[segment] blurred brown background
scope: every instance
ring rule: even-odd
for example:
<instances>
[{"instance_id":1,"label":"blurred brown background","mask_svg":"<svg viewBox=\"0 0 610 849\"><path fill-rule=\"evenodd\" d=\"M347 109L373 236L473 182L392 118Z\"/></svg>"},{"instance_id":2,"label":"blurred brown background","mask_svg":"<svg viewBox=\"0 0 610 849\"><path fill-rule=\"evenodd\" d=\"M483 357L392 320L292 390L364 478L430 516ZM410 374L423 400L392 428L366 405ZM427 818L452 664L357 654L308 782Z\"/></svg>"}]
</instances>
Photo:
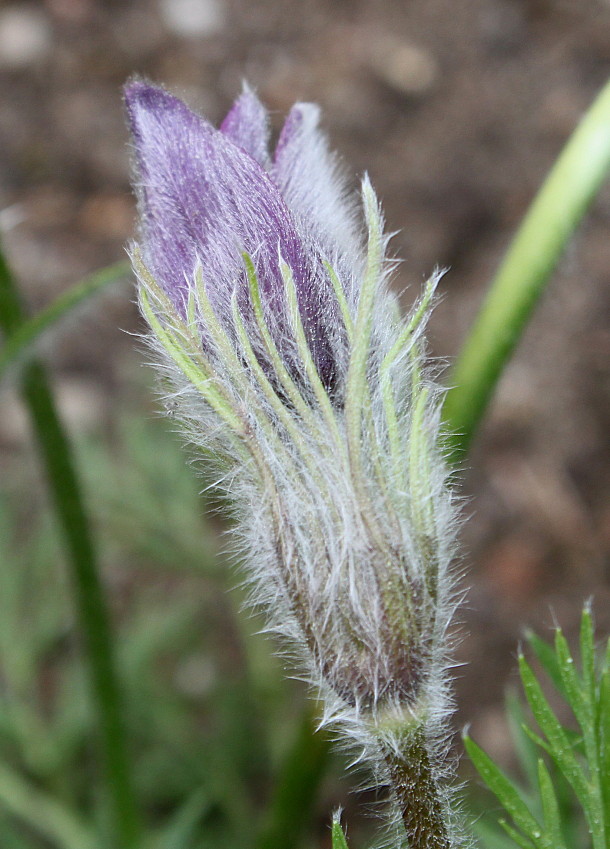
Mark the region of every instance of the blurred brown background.
<instances>
[{"instance_id":1,"label":"blurred brown background","mask_svg":"<svg viewBox=\"0 0 610 849\"><path fill-rule=\"evenodd\" d=\"M45 2L3 2L0 7L0 218L6 249L34 310L88 272L123 257L123 247L133 231L134 205L128 184L130 157L121 104L121 85L134 72L166 85L217 123L247 78L272 110L275 129L294 99L319 101L332 143L354 176L368 170L384 204L395 253L403 259L395 281L409 299L436 265L449 268L431 330L432 352L448 360L456 353L488 283L529 202L582 113L610 73L610 3L605 0L244 0L49 0ZM524 624L544 629L556 619L573 635L583 600L593 595L600 631L610 628L608 553L610 546L610 492L608 438L610 419L610 190L606 188L573 242L502 383L464 475L470 518L464 532L464 560L470 592L461 619L464 624L457 684L460 719L472 721L479 741L500 756L506 744L501 715L501 696L513 669L517 642ZM125 285L105 295L64 326L47 347L65 413L73 430L111 423L117 405L139 404L148 416L155 407L143 390L142 353L127 332L140 328L131 290ZM0 395L0 450L5 456L27 451L19 408L10 387Z\"/></svg>"}]
</instances>

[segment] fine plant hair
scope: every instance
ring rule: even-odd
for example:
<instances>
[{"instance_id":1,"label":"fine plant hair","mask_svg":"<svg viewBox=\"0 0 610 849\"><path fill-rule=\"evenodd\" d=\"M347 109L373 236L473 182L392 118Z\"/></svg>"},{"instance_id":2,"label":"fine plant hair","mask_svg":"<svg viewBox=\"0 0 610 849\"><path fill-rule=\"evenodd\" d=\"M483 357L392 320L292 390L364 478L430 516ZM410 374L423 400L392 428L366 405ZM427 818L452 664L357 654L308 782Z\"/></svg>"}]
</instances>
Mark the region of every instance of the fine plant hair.
<instances>
[{"instance_id":1,"label":"fine plant hair","mask_svg":"<svg viewBox=\"0 0 610 849\"><path fill-rule=\"evenodd\" d=\"M164 121L172 110L188 124L184 106L160 90L135 81L126 93L135 141L141 218L140 242L130 250L138 279L140 307L151 328L147 338L159 365L168 404L181 421L187 439L215 465L218 485L232 505L235 554L246 564L250 604L265 615L269 632L280 637L294 670L308 682L324 705L320 721L352 755L353 763L369 765L372 786L388 788L387 845L424 849L465 845L452 787L448 724L451 702L448 690L448 629L457 599L454 571L457 508L444 459L440 419L441 391L426 360L424 332L440 273L432 277L411 312L404 318L387 282L391 269L380 208L367 176L361 181L365 234L317 123L317 107L297 104L288 118L272 165L257 146L259 165L283 198L299 241L298 250L280 228L268 245L251 240L265 214L250 197L241 198L232 162L233 149L214 160L214 144L225 146L225 139L210 134L210 171L233 189L242 219L232 245L210 236L174 288L164 277L165 247L178 238L165 186L156 197L152 161L164 158L162 132L147 146L147 121ZM225 134L240 132L244 158L248 144L247 123L261 104L246 89L223 125ZM269 189L263 174L261 196Z\"/></svg>"}]
</instances>

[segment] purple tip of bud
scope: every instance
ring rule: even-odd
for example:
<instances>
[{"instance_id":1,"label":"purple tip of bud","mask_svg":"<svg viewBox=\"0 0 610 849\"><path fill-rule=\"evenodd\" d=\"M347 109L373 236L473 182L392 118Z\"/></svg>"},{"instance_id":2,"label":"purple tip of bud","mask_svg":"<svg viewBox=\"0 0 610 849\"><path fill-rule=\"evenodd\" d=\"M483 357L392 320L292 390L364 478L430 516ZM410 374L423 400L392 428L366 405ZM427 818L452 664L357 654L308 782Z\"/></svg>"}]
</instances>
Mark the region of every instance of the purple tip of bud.
<instances>
[{"instance_id":1,"label":"purple tip of bud","mask_svg":"<svg viewBox=\"0 0 610 849\"><path fill-rule=\"evenodd\" d=\"M317 252L305 249L289 207L264 167L267 160L267 117L264 109L253 93L246 88L232 108L219 131L165 90L136 80L125 88L125 100L136 153L141 219L141 239L144 259L154 276L180 311L184 311L196 267L200 263L211 300L221 317L230 316L230 300L236 289L242 311L249 308L242 255L245 251L253 257L265 306L275 317L287 314L279 261L281 255L293 272L299 308L312 353L324 383L332 383L334 368L326 324L328 308L335 312L335 304L321 304L320 293L329 289ZM281 350L281 317L276 341Z\"/></svg>"},{"instance_id":2,"label":"purple tip of bud","mask_svg":"<svg viewBox=\"0 0 610 849\"><path fill-rule=\"evenodd\" d=\"M269 143L269 121L267 111L251 89L246 84L242 93L235 102L223 121L220 127L221 132L239 146L266 170L270 168Z\"/></svg>"}]
</instances>

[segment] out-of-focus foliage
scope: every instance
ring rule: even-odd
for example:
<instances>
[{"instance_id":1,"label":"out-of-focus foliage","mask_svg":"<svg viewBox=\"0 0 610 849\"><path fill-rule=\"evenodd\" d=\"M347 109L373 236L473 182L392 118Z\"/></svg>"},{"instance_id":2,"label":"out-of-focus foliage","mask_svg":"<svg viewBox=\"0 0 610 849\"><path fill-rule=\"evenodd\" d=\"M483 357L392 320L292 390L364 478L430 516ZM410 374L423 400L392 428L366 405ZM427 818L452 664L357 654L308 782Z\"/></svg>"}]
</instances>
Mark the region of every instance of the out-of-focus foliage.
<instances>
[{"instance_id":1,"label":"out-of-focus foliage","mask_svg":"<svg viewBox=\"0 0 610 849\"><path fill-rule=\"evenodd\" d=\"M554 709L531 666L521 654L519 661L520 675L531 717L526 716L519 702L511 698L508 707L515 745L524 779L522 783L513 782L494 763L488 755L467 736L465 740L466 749L485 783L496 796L511 820L500 819L500 824L511 839L505 840L485 823L481 831L483 845L499 849L516 845L524 849L574 849L591 846L595 849L605 849L610 822L610 640L601 656L596 657L591 612L586 608L582 615L580 642L580 671L577 667L561 629L557 628L553 646L533 634L529 635L528 642L561 699L570 708L570 717L564 718L563 706Z\"/></svg>"},{"instance_id":2,"label":"out-of-focus foliage","mask_svg":"<svg viewBox=\"0 0 610 849\"><path fill-rule=\"evenodd\" d=\"M114 612L121 678L125 689L126 721L138 798L147 818L146 846L156 849L190 849L201 846L271 846L277 829L264 812L271 805L277 772L286 772L302 700L295 688L284 681L279 662L271 655L266 639L253 635L262 624L240 614L241 590L227 591L239 581L221 557L223 524L213 516L205 520L206 499L199 494L204 483L185 463L182 449L158 422L127 418L118 423L112 450L96 438L79 445L77 455L84 475L89 509L101 538L105 578L120 602ZM13 482L12 493L0 502L0 765L0 846L23 849L98 849L105 826L105 803L92 748L95 727L59 544L50 517L28 505L27 494L34 482L24 477ZM288 799L275 816L291 818L290 807L299 813L293 840L307 827L298 798ZM86 821L92 810L95 822Z\"/></svg>"}]
</instances>

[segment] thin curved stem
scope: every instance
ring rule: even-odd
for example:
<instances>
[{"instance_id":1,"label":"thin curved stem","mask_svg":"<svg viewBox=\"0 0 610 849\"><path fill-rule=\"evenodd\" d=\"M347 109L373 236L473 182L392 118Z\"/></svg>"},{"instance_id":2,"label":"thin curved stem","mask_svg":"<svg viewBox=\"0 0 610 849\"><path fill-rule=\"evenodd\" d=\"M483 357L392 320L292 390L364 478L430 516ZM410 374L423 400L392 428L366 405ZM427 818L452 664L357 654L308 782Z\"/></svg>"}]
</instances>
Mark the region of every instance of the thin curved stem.
<instances>
[{"instance_id":1,"label":"thin curved stem","mask_svg":"<svg viewBox=\"0 0 610 849\"><path fill-rule=\"evenodd\" d=\"M29 353L33 345L37 342L44 332L53 327L65 316L69 314L82 302L105 287L127 277L130 271L129 263L121 262L95 272L70 289L60 295L42 311L21 323L5 342L0 352L0 380L7 368Z\"/></svg>"}]
</instances>

